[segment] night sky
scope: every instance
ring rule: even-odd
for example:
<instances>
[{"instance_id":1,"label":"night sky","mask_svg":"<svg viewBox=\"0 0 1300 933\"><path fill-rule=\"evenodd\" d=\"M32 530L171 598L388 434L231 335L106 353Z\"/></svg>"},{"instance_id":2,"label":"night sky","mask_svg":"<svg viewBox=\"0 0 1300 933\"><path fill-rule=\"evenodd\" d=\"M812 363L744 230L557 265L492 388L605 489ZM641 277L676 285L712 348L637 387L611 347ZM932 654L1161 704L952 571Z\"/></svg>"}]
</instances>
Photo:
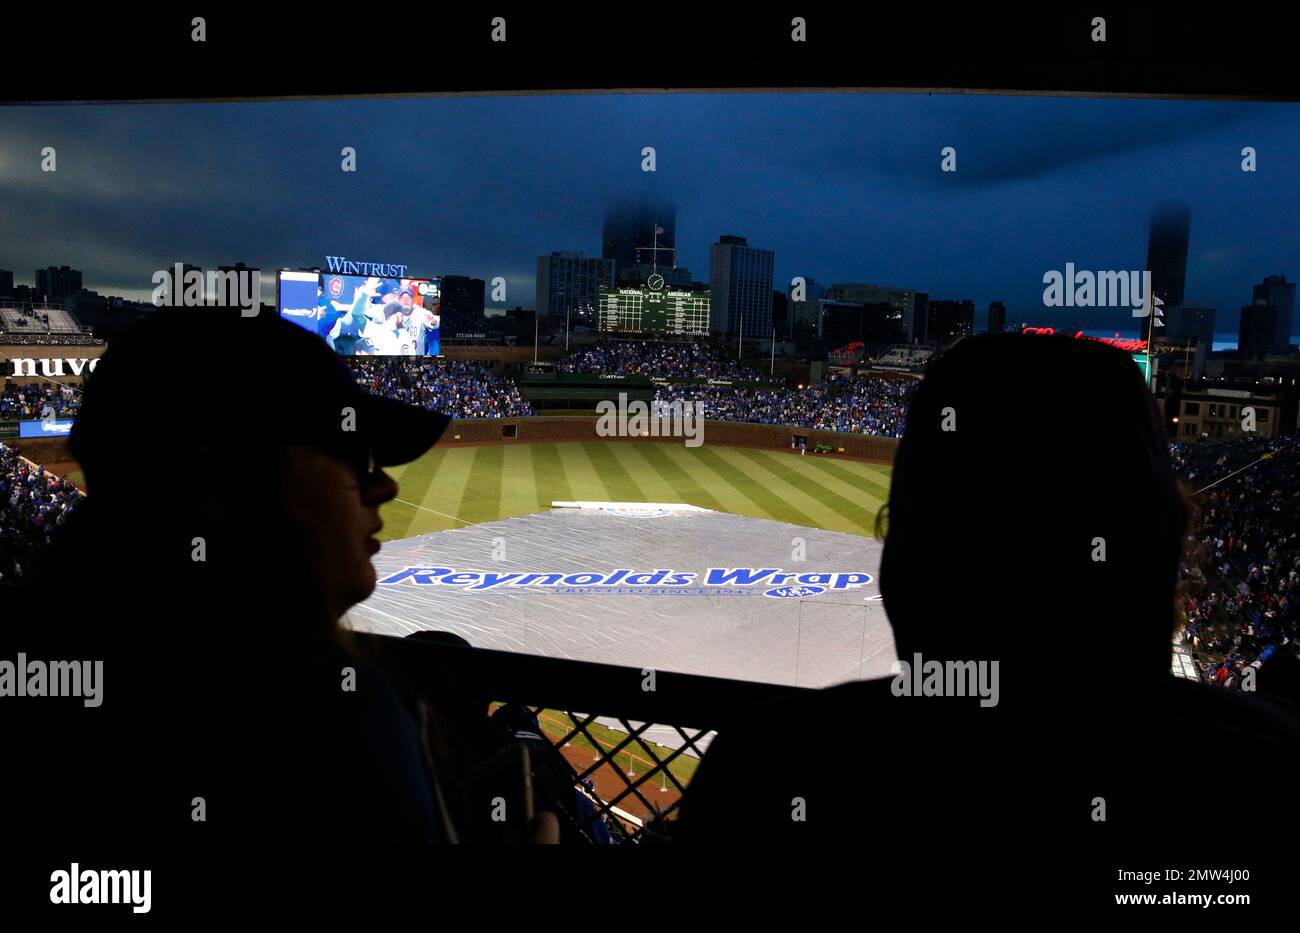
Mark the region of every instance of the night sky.
<instances>
[{"instance_id":1,"label":"night sky","mask_svg":"<svg viewBox=\"0 0 1300 933\"><path fill-rule=\"evenodd\" d=\"M989 300L1005 301L1009 320L1131 331L1130 312L1042 308L1043 274L1051 269L1128 270L1144 267L1151 207L1159 199L1185 199L1192 217L1185 301L1218 308L1218 331L1231 332L1254 283L1275 272L1300 279L1300 109L1295 104L955 95L773 94L691 94L482 97L255 103L11 107L0 110L0 266L31 285L36 267L65 264L84 270L86 287L139 300L149 297L153 272L180 260L209 268L241 260L264 269L323 265L325 255L407 264L416 275L457 274L507 278L507 306L533 304L536 256L556 249L599 255L603 211L608 201L646 193L676 201L679 260L699 281L708 279L708 247L721 233L747 236L751 244L775 250L776 288L785 289L793 275L915 288L935 298L974 299L979 324ZM944 145L957 148L957 173L938 170ZM1242 147L1257 148L1259 172L1240 171ZM57 148L58 172L39 171L43 146ZM339 171L343 146L357 148L357 173ZM657 148L657 173L641 172L643 146ZM264 300L273 301L273 276L264 276Z\"/></svg>"}]
</instances>

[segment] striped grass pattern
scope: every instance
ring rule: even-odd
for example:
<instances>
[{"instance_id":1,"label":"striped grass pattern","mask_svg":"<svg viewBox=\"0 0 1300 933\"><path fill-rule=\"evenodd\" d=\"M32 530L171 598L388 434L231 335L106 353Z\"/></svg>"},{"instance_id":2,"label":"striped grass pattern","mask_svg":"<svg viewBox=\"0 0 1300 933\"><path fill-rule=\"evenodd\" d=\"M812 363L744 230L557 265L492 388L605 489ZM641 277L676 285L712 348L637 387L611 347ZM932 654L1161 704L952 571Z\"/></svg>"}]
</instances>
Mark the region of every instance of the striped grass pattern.
<instances>
[{"instance_id":1,"label":"striped grass pattern","mask_svg":"<svg viewBox=\"0 0 1300 933\"><path fill-rule=\"evenodd\" d=\"M619 441L518 444L436 449L413 463L388 469L400 485L399 500L383 507L384 539L394 539L541 511L557 500L680 502L732 513L862 535L872 535L877 512L887 500L890 466L769 450Z\"/></svg>"}]
</instances>

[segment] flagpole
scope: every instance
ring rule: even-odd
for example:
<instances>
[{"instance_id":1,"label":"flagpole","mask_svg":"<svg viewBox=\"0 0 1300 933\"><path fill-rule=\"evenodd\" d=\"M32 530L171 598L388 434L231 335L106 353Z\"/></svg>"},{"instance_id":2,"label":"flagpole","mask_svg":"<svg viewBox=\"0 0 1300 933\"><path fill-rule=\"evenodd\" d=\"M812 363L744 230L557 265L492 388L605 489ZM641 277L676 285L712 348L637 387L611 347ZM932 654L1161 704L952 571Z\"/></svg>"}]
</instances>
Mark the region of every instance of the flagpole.
<instances>
[{"instance_id":1,"label":"flagpole","mask_svg":"<svg viewBox=\"0 0 1300 933\"><path fill-rule=\"evenodd\" d=\"M775 345L775 331L774 327L772 331L771 352L770 376L774 376L774 367Z\"/></svg>"}]
</instances>

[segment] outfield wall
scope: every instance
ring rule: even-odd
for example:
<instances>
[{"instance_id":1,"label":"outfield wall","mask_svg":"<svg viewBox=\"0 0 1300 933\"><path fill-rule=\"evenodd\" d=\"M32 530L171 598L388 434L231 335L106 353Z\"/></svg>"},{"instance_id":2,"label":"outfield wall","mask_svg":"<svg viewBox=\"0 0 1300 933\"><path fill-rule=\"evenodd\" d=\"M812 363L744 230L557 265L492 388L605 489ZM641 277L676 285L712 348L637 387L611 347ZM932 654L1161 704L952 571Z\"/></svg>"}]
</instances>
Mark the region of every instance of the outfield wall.
<instances>
[{"instance_id":1,"label":"outfield wall","mask_svg":"<svg viewBox=\"0 0 1300 933\"><path fill-rule=\"evenodd\" d=\"M438 442L440 448L474 444L582 441L652 441L681 444L681 437L603 438L596 434L597 417L593 416L540 416L520 418L457 420ZM898 440L894 439L787 426L717 421L705 421L703 436L705 445L759 447L790 450L792 434L807 435L809 445L824 444L842 455L892 463ZM512 439L504 436L509 425L516 427L517 437Z\"/></svg>"},{"instance_id":2,"label":"outfield wall","mask_svg":"<svg viewBox=\"0 0 1300 933\"><path fill-rule=\"evenodd\" d=\"M517 418L457 420L438 442L440 448L489 443L519 443L609 440L614 441L652 441L681 444L683 438L602 438L596 435L596 416L542 416ZM825 444L842 455L892 463L897 439L875 437L785 426L715 421L706 421L703 438L707 445L757 447L790 450L792 434L808 435L809 444ZM7 439L6 444L36 463L64 463L72 460L68 438ZM503 436L507 426L515 426L518 437L511 439Z\"/></svg>"},{"instance_id":3,"label":"outfield wall","mask_svg":"<svg viewBox=\"0 0 1300 933\"><path fill-rule=\"evenodd\" d=\"M69 439L65 436L53 438L18 438L4 439L5 445L11 449L17 450L23 457L40 464L72 461Z\"/></svg>"}]
</instances>

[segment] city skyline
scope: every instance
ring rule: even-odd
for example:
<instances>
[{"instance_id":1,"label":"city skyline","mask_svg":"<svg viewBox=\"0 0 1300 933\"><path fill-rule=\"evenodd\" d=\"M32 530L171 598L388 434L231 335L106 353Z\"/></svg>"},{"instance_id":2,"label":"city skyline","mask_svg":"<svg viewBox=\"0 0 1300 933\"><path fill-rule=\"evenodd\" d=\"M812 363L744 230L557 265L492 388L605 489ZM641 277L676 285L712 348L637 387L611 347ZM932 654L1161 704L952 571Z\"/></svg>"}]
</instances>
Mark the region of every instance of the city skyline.
<instances>
[{"instance_id":1,"label":"city skyline","mask_svg":"<svg viewBox=\"0 0 1300 933\"><path fill-rule=\"evenodd\" d=\"M87 289L147 300L152 272L180 261L211 268L241 260L264 269L263 300L273 301L275 268L323 265L325 254L407 264L415 272L506 279L506 307L534 307L537 258L560 250L602 254L602 223L610 203L649 197L675 204L677 262L707 280L710 246L730 234L775 253L773 287L784 292L796 274L825 283L862 282L926 292L932 300L974 301L980 323L990 302L1005 302L1008 321L1129 331L1137 327L1128 311L1043 308L1043 274L1072 263L1079 269L1139 269L1145 264L1152 208L1162 200L1184 201L1191 212L1185 302L1217 309L1217 330L1231 332L1255 285L1271 274L1299 278L1300 237L1287 206L1300 202L1300 169L1285 155L1300 146L1300 124L1294 104L925 94L640 94L6 108L0 115L0 262L22 284L35 268L67 265L83 271ZM342 146L355 146L358 172L340 172ZM1242 172L1240 149L1256 149L1260 171ZM943 146L955 147L957 172L940 172ZM39 171L45 145L57 151L57 172ZM655 146L656 173L641 172L644 146Z\"/></svg>"}]
</instances>

